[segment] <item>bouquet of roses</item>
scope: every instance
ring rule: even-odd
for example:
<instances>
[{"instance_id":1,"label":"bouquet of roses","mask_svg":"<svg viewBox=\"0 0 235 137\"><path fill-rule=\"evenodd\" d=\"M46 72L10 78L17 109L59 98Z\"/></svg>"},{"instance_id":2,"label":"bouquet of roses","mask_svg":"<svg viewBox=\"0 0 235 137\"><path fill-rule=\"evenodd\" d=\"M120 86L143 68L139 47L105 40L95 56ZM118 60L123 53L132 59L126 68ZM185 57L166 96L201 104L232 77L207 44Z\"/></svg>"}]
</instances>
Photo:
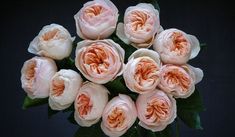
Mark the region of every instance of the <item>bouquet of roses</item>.
<instances>
[{"instance_id":1,"label":"bouquet of roses","mask_svg":"<svg viewBox=\"0 0 235 137\"><path fill-rule=\"evenodd\" d=\"M149 3L141 3L127 8L123 18L119 14L117 7L109 0L96 0L85 3L84 5L74 17L76 23L77 35L81 38L75 44L75 37L71 37L70 33L62 26L57 24L53 24L44 26L37 36L31 42L28 49L29 52L38 55L30 59L25 62L21 71L21 77L22 87L27 94L22 108L27 108L47 103L49 104L49 114L50 116L62 110L65 112L71 112L69 119L71 122L80 126L76 134L77 137L87 136L86 137L102 136L102 132L109 136L115 137L122 136L170 136L174 132L172 123L175 121L178 122L178 117L186 124L190 127L201 129L199 113L203 108L199 92L195 89L195 85L203 79L203 71L186 63L197 56L200 50L200 44L197 38L178 29L172 28L164 30L160 24L159 15L159 8L156 1L146 1ZM71 53L75 46L75 59L70 58ZM178 131L176 127L176 134Z\"/></svg>"}]
</instances>

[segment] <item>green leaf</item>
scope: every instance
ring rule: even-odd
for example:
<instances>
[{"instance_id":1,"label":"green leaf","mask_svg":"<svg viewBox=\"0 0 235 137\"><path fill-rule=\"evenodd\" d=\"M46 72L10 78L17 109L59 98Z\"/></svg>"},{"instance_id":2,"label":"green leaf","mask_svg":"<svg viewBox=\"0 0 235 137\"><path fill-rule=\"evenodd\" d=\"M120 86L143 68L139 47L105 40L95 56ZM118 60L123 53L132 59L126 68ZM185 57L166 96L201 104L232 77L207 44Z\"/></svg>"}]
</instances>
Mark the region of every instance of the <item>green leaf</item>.
<instances>
[{"instance_id":1,"label":"green leaf","mask_svg":"<svg viewBox=\"0 0 235 137\"><path fill-rule=\"evenodd\" d=\"M160 13L160 7L157 1L158 0L139 0L139 3L149 3L153 5L155 9L157 9Z\"/></svg>"},{"instance_id":2,"label":"green leaf","mask_svg":"<svg viewBox=\"0 0 235 137\"><path fill-rule=\"evenodd\" d=\"M28 108L37 106L45 104L48 102L48 98L36 99L32 99L27 96L26 96L23 103L22 108L23 109L28 109Z\"/></svg>"},{"instance_id":3,"label":"green leaf","mask_svg":"<svg viewBox=\"0 0 235 137\"><path fill-rule=\"evenodd\" d=\"M201 50L206 49L207 48L207 44L205 43L201 43L200 46Z\"/></svg>"},{"instance_id":4,"label":"green leaf","mask_svg":"<svg viewBox=\"0 0 235 137\"><path fill-rule=\"evenodd\" d=\"M100 126L100 122L96 123L98 124L93 125L90 127L79 127L79 128L76 132L74 136L75 137L103 137L103 133Z\"/></svg>"},{"instance_id":5,"label":"green leaf","mask_svg":"<svg viewBox=\"0 0 235 137\"><path fill-rule=\"evenodd\" d=\"M157 132L155 132L156 137L172 137L173 136L172 133L172 128L171 124L167 126L164 130Z\"/></svg>"},{"instance_id":6,"label":"green leaf","mask_svg":"<svg viewBox=\"0 0 235 137\"><path fill-rule=\"evenodd\" d=\"M137 126L133 126L129 129L128 130L124 135L121 136L124 137L138 137L138 135Z\"/></svg>"},{"instance_id":7,"label":"green leaf","mask_svg":"<svg viewBox=\"0 0 235 137\"><path fill-rule=\"evenodd\" d=\"M115 80L114 80L107 83L105 85L111 93L111 95L114 95L115 96L119 94L120 93L124 93L128 91L127 86L126 88L124 80L122 76L117 77Z\"/></svg>"},{"instance_id":8,"label":"green leaf","mask_svg":"<svg viewBox=\"0 0 235 137\"><path fill-rule=\"evenodd\" d=\"M58 68L58 70L63 69L71 69L76 70L75 61L69 57L61 60L57 60L55 61Z\"/></svg>"},{"instance_id":9,"label":"green leaf","mask_svg":"<svg viewBox=\"0 0 235 137\"><path fill-rule=\"evenodd\" d=\"M48 104L48 117L49 119L53 117L51 116L53 116L59 112L61 111L52 110Z\"/></svg>"}]
</instances>

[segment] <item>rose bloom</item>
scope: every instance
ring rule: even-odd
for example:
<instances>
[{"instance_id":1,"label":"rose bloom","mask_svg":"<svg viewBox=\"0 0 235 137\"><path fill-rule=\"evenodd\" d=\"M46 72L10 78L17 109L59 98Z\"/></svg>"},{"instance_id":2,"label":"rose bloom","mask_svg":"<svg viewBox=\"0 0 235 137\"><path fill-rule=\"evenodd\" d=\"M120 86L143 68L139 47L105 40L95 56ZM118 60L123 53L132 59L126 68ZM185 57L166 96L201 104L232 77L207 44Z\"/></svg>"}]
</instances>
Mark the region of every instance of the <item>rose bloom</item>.
<instances>
[{"instance_id":1,"label":"rose bloom","mask_svg":"<svg viewBox=\"0 0 235 137\"><path fill-rule=\"evenodd\" d=\"M31 53L42 56L48 57L53 59L60 60L64 58L69 56L72 50L72 45L74 38L72 38L70 34L63 26L56 24L50 24L52 25L48 25L44 26L37 36L36 36L30 44L28 50Z\"/></svg>"},{"instance_id":2,"label":"rose bloom","mask_svg":"<svg viewBox=\"0 0 235 137\"><path fill-rule=\"evenodd\" d=\"M98 122L100 119L102 115L102 113L105 107L108 102L108 95L109 91L102 85L97 84L90 82L85 82L80 89L77 95L74 105L75 108L74 117L76 121L79 125L84 127L88 127Z\"/></svg>"},{"instance_id":3,"label":"rose bloom","mask_svg":"<svg viewBox=\"0 0 235 137\"><path fill-rule=\"evenodd\" d=\"M72 70L68 69L62 69L54 75L51 80L50 85L49 104L50 108L54 110L62 110L69 107L73 102L75 99L79 89L81 87L82 83L82 79L80 75L76 72Z\"/></svg>"},{"instance_id":4,"label":"rose bloom","mask_svg":"<svg viewBox=\"0 0 235 137\"><path fill-rule=\"evenodd\" d=\"M48 97L49 93L49 86L50 80L56 72L57 71L57 67L54 61L51 59L43 57L33 57L25 62L21 70L21 79L22 87L30 98L32 99L39 98L44 98Z\"/></svg>"},{"instance_id":5,"label":"rose bloom","mask_svg":"<svg viewBox=\"0 0 235 137\"><path fill-rule=\"evenodd\" d=\"M83 8L77 13L74 17L76 23L76 27L78 36L84 39L103 39L108 37L115 31L117 22L118 20L118 10L114 4L109 0L93 0L95 1L90 1L84 4Z\"/></svg>"},{"instance_id":6,"label":"rose bloom","mask_svg":"<svg viewBox=\"0 0 235 137\"><path fill-rule=\"evenodd\" d=\"M153 91L156 88L160 81L160 72L161 64L160 59L158 53L152 50L144 49L140 49L136 51L129 57L128 63L127 63L123 73L123 75L126 85L131 91L142 94Z\"/></svg>"},{"instance_id":7,"label":"rose bloom","mask_svg":"<svg viewBox=\"0 0 235 137\"><path fill-rule=\"evenodd\" d=\"M161 76L160 74L161 80L159 86L162 90L168 93L173 95L176 98L186 98L188 97L194 92L195 88L195 84L196 84L202 80L203 76L203 72L201 69L197 68L195 68L189 65L185 65L179 66L167 64L168 65L164 65L161 69Z\"/></svg>"},{"instance_id":8,"label":"rose bloom","mask_svg":"<svg viewBox=\"0 0 235 137\"><path fill-rule=\"evenodd\" d=\"M124 134L134 123L137 117L137 113L135 105L131 98L129 96L122 94L118 94L120 95L115 97L110 101L109 101L104 110L102 115L102 119L101 128L106 135L109 136L114 137L118 137Z\"/></svg>"},{"instance_id":9,"label":"rose bloom","mask_svg":"<svg viewBox=\"0 0 235 137\"><path fill-rule=\"evenodd\" d=\"M82 41L77 44L75 63L76 66L83 75L84 76L89 80L95 83L102 84L106 83L114 79L118 76L122 74L124 65L124 56L125 52L124 51L120 46L120 45L116 43L109 39L105 39L107 40L98 40L94 41L86 40Z\"/></svg>"},{"instance_id":10,"label":"rose bloom","mask_svg":"<svg viewBox=\"0 0 235 137\"><path fill-rule=\"evenodd\" d=\"M156 88L154 92L150 92L146 94L139 95L136 101L136 105L138 114L138 118L140 119L139 125L145 128L154 132L158 131L162 131L167 125L173 122L176 117L176 102L174 98L170 95L168 95L162 91L157 89Z\"/></svg>"},{"instance_id":11,"label":"rose bloom","mask_svg":"<svg viewBox=\"0 0 235 137\"><path fill-rule=\"evenodd\" d=\"M159 17L159 13L157 9L154 8L151 4L141 3L135 6L132 6L126 9L124 17L124 23L119 23L117 27L116 35L124 42L127 44L131 44L133 46L137 48L147 48L151 46L154 40L155 34L161 31L162 31L162 27L160 25Z\"/></svg>"},{"instance_id":12,"label":"rose bloom","mask_svg":"<svg viewBox=\"0 0 235 137\"><path fill-rule=\"evenodd\" d=\"M176 29L169 29L162 31L156 38L153 45L154 50L158 52L161 58L161 59L164 63L175 64L185 64L188 60L193 58L196 57L200 50L200 45L198 40L195 36L187 34L184 32L180 30Z\"/></svg>"}]
</instances>

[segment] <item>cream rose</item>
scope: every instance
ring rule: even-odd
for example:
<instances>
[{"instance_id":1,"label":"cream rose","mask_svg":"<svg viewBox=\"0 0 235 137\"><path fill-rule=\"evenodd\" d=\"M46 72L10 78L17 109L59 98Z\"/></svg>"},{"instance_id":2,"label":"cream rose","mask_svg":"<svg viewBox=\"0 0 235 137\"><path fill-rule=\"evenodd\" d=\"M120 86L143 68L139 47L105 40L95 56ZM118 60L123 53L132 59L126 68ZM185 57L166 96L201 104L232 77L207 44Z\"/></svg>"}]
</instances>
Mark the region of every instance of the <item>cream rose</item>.
<instances>
[{"instance_id":1,"label":"cream rose","mask_svg":"<svg viewBox=\"0 0 235 137\"><path fill-rule=\"evenodd\" d=\"M95 1L90 1L84 4L83 8L77 13L74 17L76 23L76 27L78 36L84 39L103 39L108 37L115 31L118 18L118 10L114 4L109 0L93 0Z\"/></svg>"},{"instance_id":2,"label":"cream rose","mask_svg":"<svg viewBox=\"0 0 235 137\"><path fill-rule=\"evenodd\" d=\"M50 85L49 104L50 108L54 110L62 110L69 107L73 102L75 99L79 89L80 88L82 83L82 79L80 75L76 72L72 70L68 69L69 70L63 69L62 69L54 75L51 80Z\"/></svg>"},{"instance_id":3,"label":"cream rose","mask_svg":"<svg viewBox=\"0 0 235 137\"><path fill-rule=\"evenodd\" d=\"M133 46L137 48L147 48L151 46L154 40L155 34L161 31L162 31L162 27L160 25L159 17L159 13L157 9L154 8L151 4L141 3L135 6L132 6L126 9L124 17L124 23L119 23L117 27L116 35L124 42L127 44L131 44Z\"/></svg>"},{"instance_id":4,"label":"cream rose","mask_svg":"<svg viewBox=\"0 0 235 137\"><path fill-rule=\"evenodd\" d=\"M102 85L97 84L90 82L85 82L80 89L77 95L74 105L75 108L74 117L76 121L79 125L84 127L88 127L98 122L100 119L102 115L102 113L105 107L108 102L108 95L109 91Z\"/></svg>"},{"instance_id":5,"label":"cream rose","mask_svg":"<svg viewBox=\"0 0 235 137\"><path fill-rule=\"evenodd\" d=\"M157 36L154 42L153 47L159 54L161 58L161 59L164 63L177 64L185 64L188 60L193 58L196 57L200 50L200 45L198 40L195 36L187 34L184 32L180 30L176 29L168 29L166 30L165 30L158 35Z\"/></svg>"},{"instance_id":6,"label":"cream rose","mask_svg":"<svg viewBox=\"0 0 235 137\"><path fill-rule=\"evenodd\" d=\"M107 40L98 40L94 41L86 40L82 41L77 44L75 63L76 66L83 75L84 76L89 80L95 83L102 84L106 83L114 79L118 76L122 74L124 65L124 56L125 52L124 51L120 46L120 45L116 43L109 39L105 39Z\"/></svg>"},{"instance_id":7,"label":"cream rose","mask_svg":"<svg viewBox=\"0 0 235 137\"><path fill-rule=\"evenodd\" d=\"M173 122L176 117L176 102L174 98L170 95L168 95L162 91L157 89L153 92L150 92L146 94L139 95L136 101L136 105L138 114L138 118L140 119L139 125L154 132L158 131L162 131L167 125Z\"/></svg>"},{"instance_id":8,"label":"cream rose","mask_svg":"<svg viewBox=\"0 0 235 137\"><path fill-rule=\"evenodd\" d=\"M201 69L197 68L195 68L189 65L185 65L179 66L167 64L168 65L164 65L161 69L161 76L160 74L161 81L159 85L160 88L164 91L172 95L177 98L186 98L188 97L194 92L195 88L195 84L196 84L202 80L203 76L203 72Z\"/></svg>"},{"instance_id":9,"label":"cream rose","mask_svg":"<svg viewBox=\"0 0 235 137\"><path fill-rule=\"evenodd\" d=\"M56 72L57 71L57 67L54 61L51 59L43 57L33 57L25 62L21 70L21 79L22 87L30 98L32 99L39 98L44 98L48 97L49 93L49 84L51 79Z\"/></svg>"},{"instance_id":10,"label":"cream rose","mask_svg":"<svg viewBox=\"0 0 235 137\"><path fill-rule=\"evenodd\" d=\"M160 81L160 72L161 64L160 59L158 53L152 50L144 49L139 49L133 53L129 58L123 73L123 75L126 85L131 91L142 94L153 91L156 88Z\"/></svg>"},{"instance_id":11,"label":"cream rose","mask_svg":"<svg viewBox=\"0 0 235 137\"><path fill-rule=\"evenodd\" d=\"M109 102L108 103L105 108L102 115L102 119L101 128L106 135L113 137L118 137L124 134L134 123L137 117L137 113L135 105L131 98L129 96L121 94L118 95L120 96L115 97Z\"/></svg>"},{"instance_id":12,"label":"cream rose","mask_svg":"<svg viewBox=\"0 0 235 137\"><path fill-rule=\"evenodd\" d=\"M30 44L28 50L31 53L42 56L48 57L53 59L60 60L64 58L69 56L72 50L72 45L74 38L72 38L70 34L63 26L56 24L50 24L52 25L48 25L44 26L37 36L36 36Z\"/></svg>"}]
</instances>

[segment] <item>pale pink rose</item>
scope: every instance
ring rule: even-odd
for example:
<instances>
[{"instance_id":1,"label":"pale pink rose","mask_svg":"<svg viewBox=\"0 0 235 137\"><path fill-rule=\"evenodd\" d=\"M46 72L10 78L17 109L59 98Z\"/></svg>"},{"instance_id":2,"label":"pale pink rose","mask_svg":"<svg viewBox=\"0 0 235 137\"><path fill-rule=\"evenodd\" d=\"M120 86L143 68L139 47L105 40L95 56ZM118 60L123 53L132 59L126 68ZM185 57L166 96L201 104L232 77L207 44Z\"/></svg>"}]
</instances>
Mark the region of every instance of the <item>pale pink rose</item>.
<instances>
[{"instance_id":1,"label":"pale pink rose","mask_svg":"<svg viewBox=\"0 0 235 137\"><path fill-rule=\"evenodd\" d=\"M138 114L139 121L140 119L139 125L145 128L154 132L158 131L162 131L168 125L173 122L176 117L176 102L174 98L170 95L168 95L162 91L157 89L153 92L150 92L146 94L139 95L136 101L136 105Z\"/></svg>"},{"instance_id":2,"label":"pale pink rose","mask_svg":"<svg viewBox=\"0 0 235 137\"><path fill-rule=\"evenodd\" d=\"M162 27L160 25L159 17L159 13L157 9L154 8L151 4L141 3L135 6L132 6L126 9L124 17L124 23L119 23L117 27L116 35L124 42L127 44L131 44L133 46L137 48L147 48L151 46L154 40L155 34L161 31L162 31Z\"/></svg>"},{"instance_id":3,"label":"pale pink rose","mask_svg":"<svg viewBox=\"0 0 235 137\"><path fill-rule=\"evenodd\" d=\"M201 69L192 67L193 66L187 65L178 66L174 65L168 64L166 65L164 65L161 69L161 76L160 74L161 81L159 85L160 88L164 91L168 93L173 95L176 98L186 98L188 97L194 92L195 88L195 84L196 84L202 80L203 76L203 72Z\"/></svg>"},{"instance_id":4,"label":"pale pink rose","mask_svg":"<svg viewBox=\"0 0 235 137\"><path fill-rule=\"evenodd\" d=\"M153 46L154 50L158 52L161 58L161 59L164 63L175 64L185 64L188 60L193 58L197 56L200 50L200 47L198 39L195 36L187 34L184 32L180 30L176 29L167 29L158 34L154 42Z\"/></svg>"},{"instance_id":5,"label":"pale pink rose","mask_svg":"<svg viewBox=\"0 0 235 137\"><path fill-rule=\"evenodd\" d=\"M110 39L105 39L107 40L98 40L94 41L86 40L82 41L77 44L76 53L75 64L79 71L89 80L95 83L102 84L106 83L114 79L118 76L122 74L124 65L124 57L125 51L121 48L119 44L116 43Z\"/></svg>"},{"instance_id":6,"label":"pale pink rose","mask_svg":"<svg viewBox=\"0 0 235 137\"><path fill-rule=\"evenodd\" d=\"M108 37L115 31L118 18L118 10L114 4L109 0L94 0L86 3L85 3L83 7L74 17L76 23L76 27L78 36L84 39L95 39L93 40L99 39L103 39Z\"/></svg>"},{"instance_id":7,"label":"pale pink rose","mask_svg":"<svg viewBox=\"0 0 235 137\"><path fill-rule=\"evenodd\" d=\"M78 92L78 91L82 84L82 79L80 75L75 71L68 69L61 69L60 71L55 74L52 78L50 82L50 87L49 102L49 106L50 106L52 110L62 110L68 108L74 101Z\"/></svg>"},{"instance_id":8,"label":"pale pink rose","mask_svg":"<svg viewBox=\"0 0 235 137\"><path fill-rule=\"evenodd\" d=\"M124 134L134 123L137 117L137 113L136 109L135 104L129 96L122 94L118 94L120 95L115 97L110 101L109 101L104 110L102 115L102 119L101 128L106 135L112 137L118 137Z\"/></svg>"},{"instance_id":9,"label":"pale pink rose","mask_svg":"<svg viewBox=\"0 0 235 137\"><path fill-rule=\"evenodd\" d=\"M153 91L156 88L160 81L160 72L161 64L160 59L158 53L152 50L144 49L139 49L133 53L129 58L123 73L123 75L126 85L131 91L141 94L145 94L145 93Z\"/></svg>"},{"instance_id":10,"label":"pale pink rose","mask_svg":"<svg viewBox=\"0 0 235 137\"><path fill-rule=\"evenodd\" d=\"M100 119L102 115L103 111L105 107L108 102L108 97L109 91L102 85L97 84L90 82L85 82L80 89L77 95L74 105L75 108L74 117L77 123L81 126L85 127L89 127L98 122Z\"/></svg>"},{"instance_id":11,"label":"pale pink rose","mask_svg":"<svg viewBox=\"0 0 235 137\"><path fill-rule=\"evenodd\" d=\"M51 59L43 57L33 57L25 62L21 70L21 79L22 87L30 98L32 99L39 98L45 98L49 96L49 90L50 86L49 84L51 79L56 72L57 71L57 67L54 61Z\"/></svg>"}]
</instances>

